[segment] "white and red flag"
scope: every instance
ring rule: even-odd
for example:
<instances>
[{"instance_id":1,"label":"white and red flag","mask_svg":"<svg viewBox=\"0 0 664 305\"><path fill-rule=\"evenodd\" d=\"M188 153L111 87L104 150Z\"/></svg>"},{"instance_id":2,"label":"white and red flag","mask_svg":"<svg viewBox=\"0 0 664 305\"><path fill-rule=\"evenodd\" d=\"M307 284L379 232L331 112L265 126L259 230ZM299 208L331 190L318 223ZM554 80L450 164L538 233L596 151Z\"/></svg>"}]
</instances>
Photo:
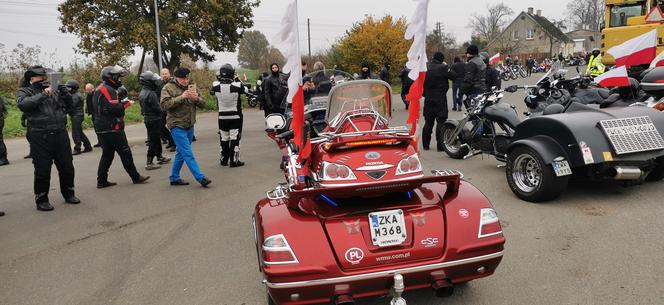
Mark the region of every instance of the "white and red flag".
<instances>
[{"instance_id":1,"label":"white and red flag","mask_svg":"<svg viewBox=\"0 0 664 305\"><path fill-rule=\"evenodd\" d=\"M628 67L645 64L650 64L656 55L657 38L658 34L656 29L653 30L631 39L609 49L606 52L613 56L615 59L616 66L624 66Z\"/></svg>"},{"instance_id":2,"label":"white and red flag","mask_svg":"<svg viewBox=\"0 0 664 305\"><path fill-rule=\"evenodd\" d=\"M489 58L489 64L493 64L497 63L501 60L501 56L500 53L498 53Z\"/></svg>"},{"instance_id":3,"label":"white and red flag","mask_svg":"<svg viewBox=\"0 0 664 305\"><path fill-rule=\"evenodd\" d=\"M406 123L411 125L410 135L415 134L420 114L420 102L423 95L425 78L427 69L426 40L426 30L429 0L412 0L417 2L415 11L410 20L405 35L405 39L409 40L413 38L413 42L407 54L408 60L406 65L410 70L408 77L414 81L406 97L409 102L409 115Z\"/></svg>"},{"instance_id":4,"label":"white and red flag","mask_svg":"<svg viewBox=\"0 0 664 305\"><path fill-rule=\"evenodd\" d=\"M594 77L594 82L603 87L622 87L630 85L628 77L627 70L625 66L620 66L616 68L608 71L602 74L595 78Z\"/></svg>"},{"instance_id":5,"label":"white and red flag","mask_svg":"<svg viewBox=\"0 0 664 305\"><path fill-rule=\"evenodd\" d=\"M302 85L301 55L300 51L298 22L297 5L297 0L294 0L289 3L284 16L281 21L282 26L278 34L278 45L282 52L286 60L283 70L284 73L289 73L287 102L291 104L293 115L291 127L294 133L294 141L300 149L298 156L298 162L308 158L311 152L311 145L310 141L306 136L306 132L304 129L304 97Z\"/></svg>"},{"instance_id":6,"label":"white and red flag","mask_svg":"<svg viewBox=\"0 0 664 305\"><path fill-rule=\"evenodd\" d=\"M649 67L652 68L664 66L664 51L655 57L655 59L651 62Z\"/></svg>"}]
</instances>

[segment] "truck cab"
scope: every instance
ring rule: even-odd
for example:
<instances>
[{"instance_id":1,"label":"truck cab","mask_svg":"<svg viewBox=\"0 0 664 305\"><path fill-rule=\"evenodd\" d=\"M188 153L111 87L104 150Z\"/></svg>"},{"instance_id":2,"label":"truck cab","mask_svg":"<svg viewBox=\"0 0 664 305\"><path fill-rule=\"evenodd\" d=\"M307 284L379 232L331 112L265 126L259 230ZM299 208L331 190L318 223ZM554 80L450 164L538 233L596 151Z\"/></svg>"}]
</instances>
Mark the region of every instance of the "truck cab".
<instances>
[{"instance_id":1,"label":"truck cab","mask_svg":"<svg viewBox=\"0 0 664 305\"><path fill-rule=\"evenodd\" d=\"M647 22L646 18L651 11L655 10L658 5L657 0L605 0L605 23L602 30L602 39L603 63L607 65L615 65L615 59L605 51L628 40L650 31L653 29L658 29L658 40L657 53L664 51L664 45L663 41L664 25L662 22Z\"/></svg>"}]
</instances>

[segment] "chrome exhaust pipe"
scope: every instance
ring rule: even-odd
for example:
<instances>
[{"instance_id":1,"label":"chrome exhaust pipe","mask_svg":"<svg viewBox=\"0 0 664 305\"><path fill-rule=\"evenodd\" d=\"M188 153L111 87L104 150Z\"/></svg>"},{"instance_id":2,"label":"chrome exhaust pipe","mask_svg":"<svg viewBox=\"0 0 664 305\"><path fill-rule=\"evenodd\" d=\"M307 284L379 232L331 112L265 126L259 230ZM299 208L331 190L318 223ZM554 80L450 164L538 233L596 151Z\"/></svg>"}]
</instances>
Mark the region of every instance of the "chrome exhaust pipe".
<instances>
[{"instance_id":1,"label":"chrome exhaust pipe","mask_svg":"<svg viewBox=\"0 0 664 305\"><path fill-rule=\"evenodd\" d=\"M347 294L343 294L345 295L337 295L335 298L334 304L337 305L355 305L355 302L351 295Z\"/></svg>"},{"instance_id":2,"label":"chrome exhaust pipe","mask_svg":"<svg viewBox=\"0 0 664 305\"><path fill-rule=\"evenodd\" d=\"M442 298L443 297L448 297L454 294L454 287L449 281L445 280L436 280L431 286L434 291L436 297Z\"/></svg>"},{"instance_id":3,"label":"chrome exhaust pipe","mask_svg":"<svg viewBox=\"0 0 664 305\"><path fill-rule=\"evenodd\" d=\"M632 167L616 166L610 170L614 180L636 180L640 179L643 175L643 171L640 168L636 167Z\"/></svg>"}]
</instances>

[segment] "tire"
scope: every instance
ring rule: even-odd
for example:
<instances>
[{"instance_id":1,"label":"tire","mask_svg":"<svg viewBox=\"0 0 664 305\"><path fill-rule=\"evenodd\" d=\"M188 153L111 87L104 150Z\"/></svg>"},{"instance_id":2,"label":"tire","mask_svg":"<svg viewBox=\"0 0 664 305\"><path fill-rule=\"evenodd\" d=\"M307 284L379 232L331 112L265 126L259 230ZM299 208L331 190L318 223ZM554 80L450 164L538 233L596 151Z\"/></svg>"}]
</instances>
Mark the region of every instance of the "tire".
<instances>
[{"instance_id":1,"label":"tire","mask_svg":"<svg viewBox=\"0 0 664 305\"><path fill-rule=\"evenodd\" d=\"M504 81L508 81L510 80L510 76L506 73L504 73L504 72L500 74L501 79Z\"/></svg>"},{"instance_id":2,"label":"tire","mask_svg":"<svg viewBox=\"0 0 664 305\"><path fill-rule=\"evenodd\" d=\"M660 181L664 179L664 157L660 157L655 160L655 166L645 179L645 181L652 182Z\"/></svg>"},{"instance_id":3,"label":"tire","mask_svg":"<svg viewBox=\"0 0 664 305\"><path fill-rule=\"evenodd\" d=\"M522 78L526 78L527 76L527 72L523 69L519 69L519 74Z\"/></svg>"},{"instance_id":4,"label":"tire","mask_svg":"<svg viewBox=\"0 0 664 305\"><path fill-rule=\"evenodd\" d=\"M523 200L531 202L541 202L551 200L561 195L568 185L569 176L557 177L554 172L552 166L547 166L539 154L532 148L525 146L521 146L508 153L506 171L506 177L510 188L516 196Z\"/></svg>"},{"instance_id":5,"label":"tire","mask_svg":"<svg viewBox=\"0 0 664 305\"><path fill-rule=\"evenodd\" d=\"M456 159L460 159L469 154L470 150L468 146L461 147L462 144L467 144L461 138L460 134L454 143L443 143L443 148L445 152L450 158ZM443 125L443 139L447 139L450 134L454 132L454 127L450 125Z\"/></svg>"},{"instance_id":6,"label":"tire","mask_svg":"<svg viewBox=\"0 0 664 305\"><path fill-rule=\"evenodd\" d=\"M512 70L511 70L509 75L511 79L516 80L518 79L518 75Z\"/></svg>"}]
</instances>

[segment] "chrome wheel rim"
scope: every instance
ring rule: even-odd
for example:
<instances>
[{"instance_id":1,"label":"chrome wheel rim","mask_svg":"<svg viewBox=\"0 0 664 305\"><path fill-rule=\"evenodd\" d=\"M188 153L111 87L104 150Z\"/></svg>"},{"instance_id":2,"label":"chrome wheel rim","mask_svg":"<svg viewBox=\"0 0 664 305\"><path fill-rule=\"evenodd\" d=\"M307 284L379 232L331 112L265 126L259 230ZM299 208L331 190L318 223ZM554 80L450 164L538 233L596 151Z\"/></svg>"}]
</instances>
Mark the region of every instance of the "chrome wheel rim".
<instances>
[{"instance_id":1,"label":"chrome wheel rim","mask_svg":"<svg viewBox=\"0 0 664 305\"><path fill-rule=\"evenodd\" d=\"M512 169L512 179L518 188L524 192L530 193L538 188L542 181L542 170L538 162L533 156L526 154L522 154L515 159Z\"/></svg>"},{"instance_id":2,"label":"chrome wheel rim","mask_svg":"<svg viewBox=\"0 0 664 305\"><path fill-rule=\"evenodd\" d=\"M461 144L458 136L453 138L455 130L451 129L446 129L443 134L444 144L445 148L452 154L457 153L460 149Z\"/></svg>"}]
</instances>

